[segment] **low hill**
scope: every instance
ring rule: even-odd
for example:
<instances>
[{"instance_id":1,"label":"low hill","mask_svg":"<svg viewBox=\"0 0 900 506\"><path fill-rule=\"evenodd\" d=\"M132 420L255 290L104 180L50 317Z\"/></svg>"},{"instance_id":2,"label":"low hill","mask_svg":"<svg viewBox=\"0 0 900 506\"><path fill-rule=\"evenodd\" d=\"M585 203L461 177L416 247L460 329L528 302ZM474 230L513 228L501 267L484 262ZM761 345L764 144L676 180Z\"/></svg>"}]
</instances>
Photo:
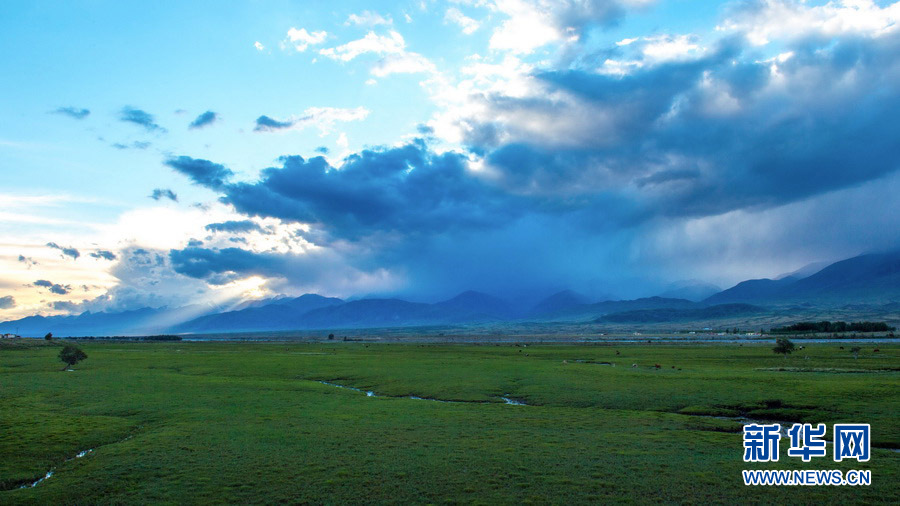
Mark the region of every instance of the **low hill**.
<instances>
[{"instance_id":1,"label":"low hill","mask_svg":"<svg viewBox=\"0 0 900 506\"><path fill-rule=\"evenodd\" d=\"M611 300L588 304L572 305L556 312L533 317L533 319L540 320L565 321L581 321L590 320L606 314L625 311L648 309L659 309L664 308L681 309L697 307L701 305L685 299L667 298L655 296L630 300Z\"/></svg>"},{"instance_id":2,"label":"low hill","mask_svg":"<svg viewBox=\"0 0 900 506\"><path fill-rule=\"evenodd\" d=\"M747 304L723 304L706 307L687 309L681 309L667 308L638 310L619 312L605 315L594 321L600 323L651 323L698 320L708 320L758 314L764 312L764 308Z\"/></svg>"}]
</instances>

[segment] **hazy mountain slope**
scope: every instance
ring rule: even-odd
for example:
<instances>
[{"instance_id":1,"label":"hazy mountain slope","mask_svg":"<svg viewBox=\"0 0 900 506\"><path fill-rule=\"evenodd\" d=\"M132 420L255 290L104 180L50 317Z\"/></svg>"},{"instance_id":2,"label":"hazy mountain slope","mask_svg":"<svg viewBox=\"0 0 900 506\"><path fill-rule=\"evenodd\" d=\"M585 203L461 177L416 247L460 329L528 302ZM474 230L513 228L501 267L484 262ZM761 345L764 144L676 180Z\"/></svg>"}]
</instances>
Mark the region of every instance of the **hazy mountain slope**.
<instances>
[{"instance_id":1,"label":"hazy mountain slope","mask_svg":"<svg viewBox=\"0 0 900 506\"><path fill-rule=\"evenodd\" d=\"M734 302L770 303L785 302L801 302L831 304L844 304L857 302L888 302L900 299L900 252L867 254L836 262L807 277L800 279L788 277L777 280L766 279L745 281L704 300L706 304L716 304Z\"/></svg>"},{"instance_id":2,"label":"hazy mountain slope","mask_svg":"<svg viewBox=\"0 0 900 506\"><path fill-rule=\"evenodd\" d=\"M708 297L703 302L709 304L718 304L740 302L752 302L776 300L780 295L785 287L797 281L796 278L790 277L775 280L766 278L743 281L732 287L723 291Z\"/></svg>"},{"instance_id":3,"label":"hazy mountain slope","mask_svg":"<svg viewBox=\"0 0 900 506\"><path fill-rule=\"evenodd\" d=\"M438 321L431 304L415 303L397 299L363 299L342 304L313 310L308 312L301 318L302 328L317 329L342 328L380 327L419 325L429 324Z\"/></svg>"},{"instance_id":4,"label":"hazy mountain slope","mask_svg":"<svg viewBox=\"0 0 900 506\"><path fill-rule=\"evenodd\" d=\"M448 300L441 302L432 305L433 317L438 320L445 320L461 322L499 320L508 319L514 317L514 312L509 303L499 298L484 293L473 291L466 291Z\"/></svg>"},{"instance_id":5,"label":"hazy mountain slope","mask_svg":"<svg viewBox=\"0 0 900 506\"><path fill-rule=\"evenodd\" d=\"M694 280L690 280L670 284L668 289L658 296L665 298L684 299L692 301L701 301L712 295L722 291L721 287L700 281Z\"/></svg>"},{"instance_id":6,"label":"hazy mountain slope","mask_svg":"<svg viewBox=\"0 0 900 506\"><path fill-rule=\"evenodd\" d=\"M835 263L806 278L799 280L783 290L781 297L794 300L803 299L808 300L823 299L834 300L838 299L858 301L887 301L900 299L900 252L896 252L862 255Z\"/></svg>"},{"instance_id":7,"label":"hazy mountain slope","mask_svg":"<svg viewBox=\"0 0 900 506\"><path fill-rule=\"evenodd\" d=\"M792 277L799 280L811 276L831 264L829 262L821 261L819 262L814 262L806 265L792 272L781 274L773 279L782 279L788 277Z\"/></svg>"},{"instance_id":8,"label":"hazy mountain slope","mask_svg":"<svg viewBox=\"0 0 900 506\"><path fill-rule=\"evenodd\" d=\"M303 328L302 318L307 312L317 309L345 303L342 299L325 297L313 294L306 294L293 299L279 299L268 305L204 316L173 327L172 331L197 333L212 332L225 332L287 330L293 330Z\"/></svg>"},{"instance_id":9,"label":"hazy mountain slope","mask_svg":"<svg viewBox=\"0 0 900 506\"><path fill-rule=\"evenodd\" d=\"M538 316L556 314L589 304L590 300L585 296L570 290L563 290L552 295L542 300L529 311L529 315Z\"/></svg>"},{"instance_id":10,"label":"hazy mountain slope","mask_svg":"<svg viewBox=\"0 0 900 506\"><path fill-rule=\"evenodd\" d=\"M0 323L0 333L15 333L29 337L40 337L49 332L60 337L72 336L76 337L98 335L139 335L156 334L166 332L173 325L195 317L199 314L208 313L211 309L196 305L176 308L144 308L130 311L109 313L102 312L96 313L86 312L78 315L58 316L36 316Z\"/></svg>"}]
</instances>

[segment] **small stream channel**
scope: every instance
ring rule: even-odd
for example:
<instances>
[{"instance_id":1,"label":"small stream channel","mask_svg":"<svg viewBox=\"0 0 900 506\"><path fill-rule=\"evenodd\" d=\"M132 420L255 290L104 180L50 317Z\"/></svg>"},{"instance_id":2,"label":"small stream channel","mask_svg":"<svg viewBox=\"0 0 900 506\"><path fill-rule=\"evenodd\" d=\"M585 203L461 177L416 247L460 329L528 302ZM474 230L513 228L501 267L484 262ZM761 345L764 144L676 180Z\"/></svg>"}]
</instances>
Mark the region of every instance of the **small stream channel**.
<instances>
[{"instance_id":1,"label":"small stream channel","mask_svg":"<svg viewBox=\"0 0 900 506\"><path fill-rule=\"evenodd\" d=\"M56 469L65 464L74 460L82 458L94 452L96 448L90 448L79 452L72 457L66 459L58 465L50 468L44 476L35 481L28 483L26 483L14 488L22 489L33 488L54 476ZM129 434L128 436L116 441L102 445L103 446L107 446L124 442L134 437L134 434ZM138 430L142 428L141 425Z\"/></svg>"},{"instance_id":2,"label":"small stream channel","mask_svg":"<svg viewBox=\"0 0 900 506\"><path fill-rule=\"evenodd\" d=\"M361 393L365 393L367 397L398 398L402 398L435 402L450 403L488 404L490 404L490 401L471 401L449 400L422 397L413 395L405 396L393 396L377 394L373 391L367 391L354 387L339 384L322 380L313 380L328 386L350 390ZM500 397L506 405L526 406L527 404L522 400L509 397L507 396Z\"/></svg>"}]
</instances>

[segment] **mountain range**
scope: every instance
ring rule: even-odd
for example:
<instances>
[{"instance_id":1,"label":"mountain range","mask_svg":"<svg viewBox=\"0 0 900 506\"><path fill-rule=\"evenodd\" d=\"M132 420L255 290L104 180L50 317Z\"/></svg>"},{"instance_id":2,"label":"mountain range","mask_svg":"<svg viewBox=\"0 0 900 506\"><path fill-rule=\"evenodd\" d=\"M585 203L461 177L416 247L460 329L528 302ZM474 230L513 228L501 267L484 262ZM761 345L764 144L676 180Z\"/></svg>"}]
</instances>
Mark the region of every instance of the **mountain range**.
<instances>
[{"instance_id":1,"label":"mountain range","mask_svg":"<svg viewBox=\"0 0 900 506\"><path fill-rule=\"evenodd\" d=\"M172 308L144 308L132 311L61 316L34 316L0 323L0 333L15 333L27 336L42 336L48 332L61 336L116 335L145 335L157 333L189 334L420 326L433 325L483 324L501 322L651 322L732 317L760 313L769 307L802 303L820 305L877 304L893 308L900 299L900 252L861 255L820 268L803 269L780 278L748 280L699 300L697 296L713 289L712 285L691 281L672 287L661 296L624 300L591 301L588 297L569 290L553 294L529 308L518 308L504 300L481 292L467 291L447 300L432 304L387 298L371 298L347 301L308 293L296 298L284 297L248 302L231 311L214 312L200 306Z\"/></svg>"}]
</instances>

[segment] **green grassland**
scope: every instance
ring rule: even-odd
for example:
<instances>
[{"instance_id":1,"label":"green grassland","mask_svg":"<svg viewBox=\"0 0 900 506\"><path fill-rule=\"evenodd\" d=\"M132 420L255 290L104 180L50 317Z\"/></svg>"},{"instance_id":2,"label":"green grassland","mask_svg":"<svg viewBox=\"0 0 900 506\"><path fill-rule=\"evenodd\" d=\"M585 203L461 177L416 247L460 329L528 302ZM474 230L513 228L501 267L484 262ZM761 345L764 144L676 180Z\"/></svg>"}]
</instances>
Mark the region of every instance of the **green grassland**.
<instances>
[{"instance_id":1,"label":"green grassland","mask_svg":"<svg viewBox=\"0 0 900 506\"><path fill-rule=\"evenodd\" d=\"M835 344L810 345L785 359L762 345L456 345L329 343L79 343L90 357L71 372L60 371L59 343L0 344L0 503L344 503L348 502L437 503L585 503L589 502L672 503L900 503L900 422L900 344L864 345L858 359ZM739 422L727 417L820 423L838 423L871 423L874 449L869 463L833 462L830 455L807 463L786 456L787 440L782 439L779 463L744 464ZM871 469L873 485L856 487L744 487L741 469ZM41 477L52 467L54 475L33 488L16 488ZM374 391L376 395L324 385L319 380ZM503 396L527 402L527 406L504 405ZM94 449L82 458L70 459L86 449ZM416 400L407 396L449 401Z\"/></svg>"}]
</instances>

